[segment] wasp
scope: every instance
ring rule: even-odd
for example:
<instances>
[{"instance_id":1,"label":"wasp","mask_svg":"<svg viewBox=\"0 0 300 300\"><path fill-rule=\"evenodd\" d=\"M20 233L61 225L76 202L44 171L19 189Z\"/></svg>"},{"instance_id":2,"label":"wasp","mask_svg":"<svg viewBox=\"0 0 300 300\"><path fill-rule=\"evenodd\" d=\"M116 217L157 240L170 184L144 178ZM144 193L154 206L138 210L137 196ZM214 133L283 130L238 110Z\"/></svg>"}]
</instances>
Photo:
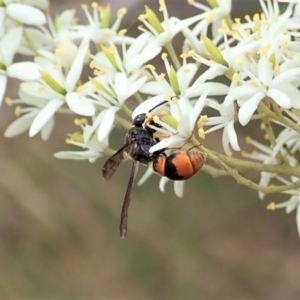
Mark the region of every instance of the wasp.
<instances>
[{"instance_id":1,"label":"wasp","mask_svg":"<svg viewBox=\"0 0 300 300\"><path fill-rule=\"evenodd\" d=\"M143 113L136 116L133 121L131 127L126 134L125 139L125 143L115 154L108 158L103 167L102 172L105 180L109 180L114 174L119 166L126 158L129 155L133 160L130 176L121 211L120 230L120 234L121 238L125 238L127 231L128 210L130 203L130 197L134 179L137 171L138 163L148 166L151 162L153 170L159 175L167 177L172 180L185 180L190 178L201 169L206 159L206 154L196 151L191 151L192 148L187 151L177 151L168 155L164 152L169 149L167 147L151 153L150 148L159 142L159 138L154 137L156 130L147 125L154 125L159 128L161 125L155 124L153 120L148 118L146 113ZM154 107L148 112L150 113L158 107L168 102L167 99Z\"/></svg>"}]
</instances>

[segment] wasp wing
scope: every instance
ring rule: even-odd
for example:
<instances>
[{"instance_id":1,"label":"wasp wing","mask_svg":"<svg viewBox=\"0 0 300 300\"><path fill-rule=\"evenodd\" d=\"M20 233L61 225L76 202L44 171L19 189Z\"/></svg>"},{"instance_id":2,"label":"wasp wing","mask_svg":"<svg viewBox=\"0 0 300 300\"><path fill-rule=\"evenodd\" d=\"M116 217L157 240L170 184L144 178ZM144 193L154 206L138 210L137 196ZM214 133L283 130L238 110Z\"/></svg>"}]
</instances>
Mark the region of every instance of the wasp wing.
<instances>
[{"instance_id":1,"label":"wasp wing","mask_svg":"<svg viewBox=\"0 0 300 300\"><path fill-rule=\"evenodd\" d=\"M129 180L125 196L122 207L120 225L120 235L122 239L126 237L127 230L128 210L130 203L130 199L133 182L138 169L138 162L134 160L132 166Z\"/></svg>"},{"instance_id":2,"label":"wasp wing","mask_svg":"<svg viewBox=\"0 0 300 300\"><path fill-rule=\"evenodd\" d=\"M122 162L127 159L127 154L132 144L132 142L128 142L113 155L109 158L108 158L103 167L102 171L103 177L106 179L104 180L109 180L114 174L121 163Z\"/></svg>"}]
</instances>

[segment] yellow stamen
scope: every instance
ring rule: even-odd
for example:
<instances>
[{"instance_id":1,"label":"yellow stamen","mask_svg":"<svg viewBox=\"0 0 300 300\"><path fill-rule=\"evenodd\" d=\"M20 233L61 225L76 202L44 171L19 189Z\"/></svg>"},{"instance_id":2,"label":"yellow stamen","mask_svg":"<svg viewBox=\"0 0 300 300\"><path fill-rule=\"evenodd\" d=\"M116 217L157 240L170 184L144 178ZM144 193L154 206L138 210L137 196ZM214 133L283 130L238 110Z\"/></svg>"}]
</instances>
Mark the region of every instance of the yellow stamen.
<instances>
[{"instance_id":1,"label":"yellow stamen","mask_svg":"<svg viewBox=\"0 0 300 300\"><path fill-rule=\"evenodd\" d=\"M174 96L170 98L171 101L176 104L178 102L179 98L175 96Z\"/></svg>"},{"instance_id":2,"label":"yellow stamen","mask_svg":"<svg viewBox=\"0 0 300 300\"><path fill-rule=\"evenodd\" d=\"M199 128L198 132L198 136L202 139L205 139L205 133L203 129L204 128Z\"/></svg>"},{"instance_id":3,"label":"yellow stamen","mask_svg":"<svg viewBox=\"0 0 300 300\"><path fill-rule=\"evenodd\" d=\"M240 153L241 156L245 158L249 157L248 156L248 153L247 152L242 150Z\"/></svg>"},{"instance_id":4,"label":"yellow stamen","mask_svg":"<svg viewBox=\"0 0 300 300\"><path fill-rule=\"evenodd\" d=\"M20 117L20 116L22 113L22 107L21 106L17 106L15 109L15 111L14 111L16 116L19 117Z\"/></svg>"},{"instance_id":5,"label":"yellow stamen","mask_svg":"<svg viewBox=\"0 0 300 300\"><path fill-rule=\"evenodd\" d=\"M258 22L260 19L259 15L257 12L255 15L254 13L253 20L254 22Z\"/></svg>"},{"instance_id":6,"label":"yellow stamen","mask_svg":"<svg viewBox=\"0 0 300 300\"><path fill-rule=\"evenodd\" d=\"M180 58L185 59L189 56L188 55L187 53L182 53L180 56Z\"/></svg>"},{"instance_id":7,"label":"yellow stamen","mask_svg":"<svg viewBox=\"0 0 300 300\"><path fill-rule=\"evenodd\" d=\"M66 144L73 144L73 140L69 138L66 138L65 141Z\"/></svg>"},{"instance_id":8,"label":"yellow stamen","mask_svg":"<svg viewBox=\"0 0 300 300\"><path fill-rule=\"evenodd\" d=\"M239 80L239 74L238 73L234 73L232 77L232 82L236 84L237 84Z\"/></svg>"},{"instance_id":9,"label":"yellow stamen","mask_svg":"<svg viewBox=\"0 0 300 300\"><path fill-rule=\"evenodd\" d=\"M250 15L245 15L244 17L246 21L250 22L251 20Z\"/></svg>"},{"instance_id":10,"label":"yellow stamen","mask_svg":"<svg viewBox=\"0 0 300 300\"><path fill-rule=\"evenodd\" d=\"M155 71L155 67L153 65L149 64L145 66L147 67L145 68L149 69L154 72Z\"/></svg>"},{"instance_id":11,"label":"yellow stamen","mask_svg":"<svg viewBox=\"0 0 300 300\"><path fill-rule=\"evenodd\" d=\"M246 144L251 144L252 142L252 141L251 137L247 136L245 139Z\"/></svg>"},{"instance_id":12,"label":"yellow stamen","mask_svg":"<svg viewBox=\"0 0 300 300\"><path fill-rule=\"evenodd\" d=\"M86 86L85 88L85 85L81 85L77 87L77 91L80 91L85 90Z\"/></svg>"},{"instance_id":13,"label":"yellow stamen","mask_svg":"<svg viewBox=\"0 0 300 300\"><path fill-rule=\"evenodd\" d=\"M168 54L166 53L162 53L161 57L163 61L164 60L167 58Z\"/></svg>"},{"instance_id":14,"label":"yellow stamen","mask_svg":"<svg viewBox=\"0 0 300 300\"><path fill-rule=\"evenodd\" d=\"M117 17L119 17L126 14L127 13L127 9L126 8L122 8L120 9L119 9L117 13Z\"/></svg>"},{"instance_id":15,"label":"yellow stamen","mask_svg":"<svg viewBox=\"0 0 300 300\"><path fill-rule=\"evenodd\" d=\"M147 19L147 15L146 14L143 14L139 15L138 19L139 21L143 21Z\"/></svg>"},{"instance_id":16,"label":"yellow stamen","mask_svg":"<svg viewBox=\"0 0 300 300\"><path fill-rule=\"evenodd\" d=\"M154 117L153 115L153 120L155 123L159 123L160 120L158 116L156 114Z\"/></svg>"},{"instance_id":17,"label":"yellow stamen","mask_svg":"<svg viewBox=\"0 0 300 300\"><path fill-rule=\"evenodd\" d=\"M272 45L268 44L266 45L260 49L257 53L258 54L262 55L261 56L267 53L269 50L271 46Z\"/></svg>"},{"instance_id":18,"label":"yellow stamen","mask_svg":"<svg viewBox=\"0 0 300 300\"><path fill-rule=\"evenodd\" d=\"M159 11L162 11L166 9L165 1L163 0L159 0Z\"/></svg>"},{"instance_id":19,"label":"yellow stamen","mask_svg":"<svg viewBox=\"0 0 300 300\"><path fill-rule=\"evenodd\" d=\"M7 97L5 98L5 102L8 106L12 106L13 104L12 99L9 97Z\"/></svg>"},{"instance_id":20,"label":"yellow stamen","mask_svg":"<svg viewBox=\"0 0 300 300\"><path fill-rule=\"evenodd\" d=\"M84 118L79 119L77 117L74 121L74 123L77 127L78 126L82 125L87 124L87 120L88 119Z\"/></svg>"},{"instance_id":21,"label":"yellow stamen","mask_svg":"<svg viewBox=\"0 0 300 300\"><path fill-rule=\"evenodd\" d=\"M125 29L123 29L119 31L118 34L120 36L124 36L126 34L127 30Z\"/></svg>"},{"instance_id":22,"label":"yellow stamen","mask_svg":"<svg viewBox=\"0 0 300 300\"><path fill-rule=\"evenodd\" d=\"M93 60L92 60L89 65L90 68L93 69L95 68L96 64L97 63Z\"/></svg>"},{"instance_id":23,"label":"yellow stamen","mask_svg":"<svg viewBox=\"0 0 300 300\"><path fill-rule=\"evenodd\" d=\"M276 208L276 206L274 202L271 202L267 207L268 210L270 210L274 211Z\"/></svg>"},{"instance_id":24,"label":"yellow stamen","mask_svg":"<svg viewBox=\"0 0 300 300\"><path fill-rule=\"evenodd\" d=\"M249 82L252 86L257 87L258 85L258 83L253 80L249 80Z\"/></svg>"}]
</instances>

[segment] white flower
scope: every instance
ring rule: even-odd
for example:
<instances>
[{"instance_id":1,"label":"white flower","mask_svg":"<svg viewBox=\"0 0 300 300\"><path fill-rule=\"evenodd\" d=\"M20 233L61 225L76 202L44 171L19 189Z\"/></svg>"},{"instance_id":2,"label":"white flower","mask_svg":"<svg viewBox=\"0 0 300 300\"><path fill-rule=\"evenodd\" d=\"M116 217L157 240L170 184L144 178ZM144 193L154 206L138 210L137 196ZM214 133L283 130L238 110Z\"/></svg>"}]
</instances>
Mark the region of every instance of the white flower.
<instances>
[{"instance_id":1,"label":"white flower","mask_svg":"<svg viewBox=\"0 0 300 300\"><path fill-rule=\"evenodd\" d=\"M107 71L120 72L127 74L128 76L134 74L141 74L146 71L144 65L159 54L162 48L155 41L150 35L149 33L142 33L131 43L129 47L126 47L124 36L121 40L122 44L121 55L113 43L109 41L110 48L101 47L103 51L97 53L93 58L95 63L93 67L101 72L101 70Z\"/></svg>"},{"instance_id":2,"label":"white flower","mask_svg":"<svg viewBox=\"0 0 300 300\"><path fill-rule=\"evenodd\" d=\"M22 34L22 28L20 27L16 27L1 37L0 42L0 105L1 105L5 92L6 92L7 76L10 76L9 72L9 68L14 65L13 64L13 59L18 49L21 42Z\"/></svg>"},{"instance_id":3,"label":"white flower","mask_svg":"<svg viewBox=\"0 0 300 300\"><path fill-rule=\"evenodd\" d=\"M197 15L183 20L181 20L175 17L169 17L166 5L164 0L159 1L160 6L159 10L163 12L164 21L160 22L154 12L147 7L146 8L146 14L140 15L139 19L143 24L146 28L140 27L143 32L149 32L155 38L157 43L162 46L166 44L171 41L175 36L185 28L191 25L200 20L201 20L202 16Z\"/></svg>"},{"instance_id":4,"label":"white flower","mask_svg":"<svg viewBox=\"0 0 300 300\"><path fill-rule=\"evenodd\" d=\"M225 153L229 156L233 155L232 154L229 145L236 151L240 151L240 147L239 147L237 135L234 128L235 116L235 110L234 103L232 102L228 104L224 103L220 104L214 101L207 99L206 101L206 105L216 110L220 113L220 116L212 117L208 117L207 121L205 122L205 126L213 126L205 131L205 134L208 134L223 127L222 142Z\"/></svg>"},{"instance_id":5,"label":"white flower","mask_svg":"<svg viewBox=\"0 0 300 300\"><path fill-rule=\"evenodd\" d=\"M181 30L186 39L185 40L183 46L183 51L187 53L190 49L194 49L198 53L207 53L204 46L199 34L207 35L208 31L209 25L212 25L212 32L213 38L219 39L220 35L219 30L221 26L221 21L224 17L228 16L231 11L232 7L231 0L218 0L216 8L212 8L200 3L193 1L188 1L190 5L192 5L197 8L203 11L199 16L199 20L196 24L192 29L185 27Z\"/></svg>"},{"instance_id":6,"label":"white flower","mask_svg":"<svg viewBox=\"0 0 300 300\"><path fill-rule=\"evenodd\" d=\"M296 77L300 76L300 67L291 68L286 70L276 72L273 68L267 56L263 55L260 59L257 65L257 74L253 72L248 72L245 68L243 71L249 76L250 80L240 80L240 85L231 88L225 101L228 103L232 101L237 100L240 107L238 114L239 121L243 126L247 125L259 104L265 97L270 97L276 102L278 106L287 109L289 109L293 107L298 108L300 107L298 99L300 98L300 92L292 82ZM284 64L282 64L282 69L284 69Z\"/></svg>"},{"instance_id":7,"label":"white flower","mask_svg":"<svg viewBox=\"0 0 300 300\"><path fill-rule=\"evenodd\" d=\"M115 44L119 44L122 39L123 38L118 36L117 32L119 29L123 17L127 12L125 8L120 9L117 13L117 18L114 23L110 26L109 22L111 18L110 6L106 6L105 8L101 7L98 3L94 2L91 4L92 10L92 14L91 15L86 4L82 4L81 6L88 20L89 25L76 25L72 26L72 31L74 35L80 38L88 37L92 41L96 44L101 45L99 44L106 45L111 41ZM131 43L134 39L130 37L126 37L126 42Z\"/></svg>"},{"instance_id":8,"label":"white flower","mask_svg":"<svg viewBox=\"0 0 300 300\"><path fill-rule=\"evenodd\" d=\"M74 60L72 65L65 76L64 70L43 58L39 57L35 57L35 64L36 68L34 73L30 72L24 74L24 65L18 65L19 68L14 69L15 74L20 74L28 80L33 79L37 79L34 81L27 81L21 84L19 93L22 103L34 106L33 111L36 111L38 107L38 112L33 120L28 135L33 136L43 129L44 126L47 126L48 122L53 122L55 113L65 103L67 103L70 109L79 114L89 116L94 115L95 111L94 104L86 100L80 93L76 92L76 85L82 70L88 46L88 40L83 40L79 50ZM36 72L38 69L38 78L31 78L36 76ZM10 135L15 135L11 131L13 130L10 128Z\"/></svg>"},{"instance_id":9,"label":"white flower","mask_svg":"<svg viewBox=\"0 0 300 300\"><path fill-rule=\"evenodd\" d=\"M75 22L75 15L74 10L66 10L56 16L54 20L52 19L50 15L46 15L47 21L47 26L42 25L37 28L31 27L26 28L26 39L24 38L21 46L18 52L24 55L29 55L33 56L36 55L36 50L40 51L39 52L44 50L52 52L55 48L66 48L61 46L64 44L71 44L71 41L75 42L83 40L73 31L73 27Z\"/></svg>"},{"instance_id":10,"label":"white flower","mask_svg":"<svg viewBox=\"0 0 300 300\"><path fill-rule=\"evenodd\" d=\"M92 135L93 129L90 125L86 124L83 127L83 135L79 135L75 133L75 134L71 135L69 139L67 139L67 143L75 145L87 150L81 151L62 151L54 154L55 157L61 159L87 160L92 163L96 161L100 157L104 156L104 153L108 146L108 137L104 138L100 143L96 135Z\"/></svg>"},{"instance_id":11,"label":"white flower","mask_svg":"<svg viewBox=\"0 0 300 300\"><path fill-rule=\"evenodd\" d=\"M124 104L124 102L137 92L145 82L147 78L146 76L138 78L137 74L128 77L123 73L118 72L114 74L110 72L93 78L93 89L89 88L89 83L85 92L88 97L90 102L100 107L101 112L93 118L92 132L97 131L99 141L101 141L108 136L113 127L115 119L116 112L120 110Z\"/></svg>"},{"instance_id":12,"label":"white flower","mask_svg":"<svg viewBox=\"0 0 300 300\"><path fill-rule=\"evenodd\" d=\"M274 203L270 203L267 208L271 210L279 209L280 208L285 208L286 213L290 213L296 209L296 218L297 228L299 236L300 236L300 189L298 188L299 189L289 190L282 193L286 194L291 196L290 197L287 201L280 203L276 204ZM277 179L286 185L289 184L297 182L300 179L293 176L291 177L291 181L289 181L279 176L278 175Z\"/></svg>"}]
</instances>

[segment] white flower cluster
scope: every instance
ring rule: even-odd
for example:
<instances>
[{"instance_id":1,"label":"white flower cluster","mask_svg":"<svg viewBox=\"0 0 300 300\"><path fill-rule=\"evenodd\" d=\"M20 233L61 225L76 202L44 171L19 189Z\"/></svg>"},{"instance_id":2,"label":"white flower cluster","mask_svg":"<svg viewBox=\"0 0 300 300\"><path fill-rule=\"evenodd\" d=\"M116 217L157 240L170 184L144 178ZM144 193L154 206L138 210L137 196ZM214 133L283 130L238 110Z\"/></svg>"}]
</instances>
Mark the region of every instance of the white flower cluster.
<instances>
[{"instance_id":1,"label":"white flower cluster","mask_svg":"<svg viewBox=\"0 0 300 300\"><path fill-rule=\"evenodd\" d=\"M119 10L114 20L109 6L103 7L94 2L90 6L82 5L87 20L85 24L78 23L73 10L66 10L52 20L48 12L48 0L0 0L0 102L4 97L8 77L17 78L21 81L18 92L18 99L5 98L8 105L15 105L17 118L5 131L5 137L14 137L28 130L30 138L40 132L42 139L48 139L54 127L55 114L76 114L75 124L81 127L82 133L70 134L67 142L80 147L83 151L64 151L54 154L59 159L86 159L93 163L97 158L113 152L109 145L109 137L114 127L130 128L131 124L128 119L149 111L164 100L170 100L168 104L156 110L157 133L163 136L160 142L151 148L152 152L167 148L177 147L188 142L195 145L199 137L203 145L199 149L207 154L209 160L203 170L215 176L229 174L241 183L257 190L261 199L266 193L281 192L291 195L290 201L280 204L271 204L270 209L286 207L288 213L297 207L297 222L300 235L300 176L298 158L300 143L300 1L258 0L262 11L252 16L246 16L242 19L231 19L232 0L209 0L210 7L190 0L187 5L194 5L194 15L186 19L169 16L165 0L159 0L159 10L162 14L162 21L154 11L147 7L139 17L140 35L131 38L121 26L121 21L126 12L124 8ZM252 132L256 130L255 136L246 140L259 150L252 154L241 150L241 141L234 127L249 126L253 123ZM211 133L222 129L223 154L205 147L205 141ZM261 178L257 185L241 175L246 169L260 172ZM174 183L175 192L180 198L183 194L184 180ZM29 61L14 63L15 53L25 54ZM174 49L173 42L180 34L184 41L179 49ZM140 182L144 182L153 172L150 167ZM164 176L159 184L162 191L168 180ZM242 158L232 157L232 150L242 154ZM266 139L264 145L255 141L260 139L260 135ZM261 130L254 129L257 122L261 122ZM271 185L271 180L277 180L278 185ZM130 109L135 102L135 109Z\"/></svg>"}]
</instances>

